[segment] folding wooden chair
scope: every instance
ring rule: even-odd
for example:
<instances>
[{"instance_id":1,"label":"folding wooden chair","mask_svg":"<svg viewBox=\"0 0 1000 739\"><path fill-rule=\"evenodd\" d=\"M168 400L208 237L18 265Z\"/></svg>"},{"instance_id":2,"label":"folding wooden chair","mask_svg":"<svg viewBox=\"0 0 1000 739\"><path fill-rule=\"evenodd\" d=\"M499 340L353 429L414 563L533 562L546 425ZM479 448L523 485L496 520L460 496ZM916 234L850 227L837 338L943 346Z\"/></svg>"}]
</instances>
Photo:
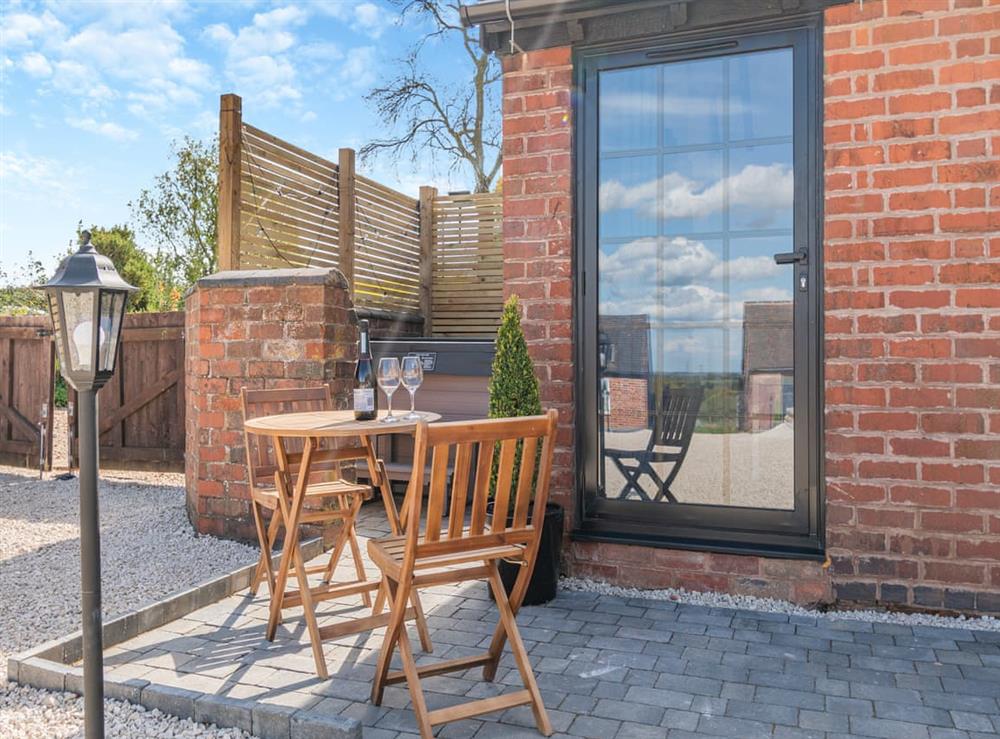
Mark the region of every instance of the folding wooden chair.
<instances>
[{"instance_id":1,"label":"folding wooden chair","mask_svg":"<svg viewBox=\"0 0 1000 739\"><path fill-rule=\"evenodd\" d=\"M362 446L347 448L314 450L311 457L310 478L304 497L308 508L301 515L300 522L319 524L341 522L328 563L324 566L305 569L307 574L323 573L323 584L329 582L346 545L350 547L358 581L366 579L355 531L356 518L364 499L371 495L371 487L346 481L342 477L342 469L353 469L357 459L365 459L368 451ZM283 489L276 478L278 466L274 450L264 437L244 432L249 475L252 512L261 550L261 556L250 587L251 593L256 594L260 582L266 578L272 598L275 590L275 576L272 566L272 552L275 542L285 525L278 497ZM284 389L258 390L241 389L243 421L265 415L333 409L329 385ZM294 468L301 458L301 449L293 449L288 457ZM366 591L361 594L364 605L371 607L371 595ZM270 524L265 528L265 511L271 511Z\"/></svg>"},{"instance_id":2,"label":"folding wooden chair","mask_svg":"<svg viewBox=\"0 0 1000 739\"><path fill-rule=\"evenodd\" d=\"M432 737L432 726L524 704L531 705L539 732L547 736L553 733L530 663L514 619L523 600L538 551L542 520L547 502L557 416L553 409L546 416L418 425L413 470L404 507L405 534L367 542L370 558L381 570L389 591L391 617L377 664L371 700L380 705L385 686L406 680L422 738ZM486 654L416 666L404 624L405 609L411 592L423 587L485 579L489 582L501 617ZM526 689L429 711L420 684L420 678L481 666L486 681L493 681L507 639ZM498 559L521 563L521 569L508 600L497 567ZM500 446L493 514L486 510L496 444ZM425 526L420 528L424 469L428 461L431 467ZM454 470L450 508L444 521L448 465L453 456ZM470 480L474 474L470 524L465 527L465 512ZM391 657L398 645L403 670L389 671ZM521 463L516 481L514 477L517 456Z\"/></svg>"},{"instance_id":3,"label":"folding wooden chair","mask_svg":"<svg viewBox=\"0 0 1000 739\"><path fill-rule=\"evenodd\" d=\"M611 459L626 479L620 496L627 497L634 491L641 500L657 502L665 498L670 502L677 502L669 489L680 470L687 453L694 431L703 397L703 388L699 386L676 389L664 388L660 406L656 409L654 425L646 448L634 450L606 448L604 454ZM640 483L642 476L648 476L657 488L652 500ZM654 463L673 463L666 479L662 479L654 467Z\"/></svg>"}]
</instances>

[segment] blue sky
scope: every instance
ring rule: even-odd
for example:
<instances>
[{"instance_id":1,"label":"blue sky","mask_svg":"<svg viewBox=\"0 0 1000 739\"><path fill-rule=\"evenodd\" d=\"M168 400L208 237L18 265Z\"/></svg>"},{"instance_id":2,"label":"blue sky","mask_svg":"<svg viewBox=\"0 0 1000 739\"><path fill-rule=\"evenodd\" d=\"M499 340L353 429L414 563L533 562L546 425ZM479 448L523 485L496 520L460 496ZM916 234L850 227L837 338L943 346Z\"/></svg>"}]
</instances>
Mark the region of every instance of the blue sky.
<instances>
[{"instance_id":1,"label":"blue sky","mask_svg":"<svg viewBox=\"0 0 1000 739\"><path fill-rule=\"evenodd\" d=\"M0 262L9 267L25 262L29 250L54 269L54 256L64 252L78 221L106 226L131 220L128 204L168 166L170 141L188 135L205 140L217 135L219 94L233 91L243 96L243 120L333 160L340 146L358 147L383 131L362 98L375 82L393 72L393 64L428 28L415 18L401 19L393 5L375 0L307 0L277 3L251 0L211 2L168 0L152 3L117 1L35 2L0 0ZM380 162L360 168L364 173L414 195L421 184L434 184L443 190L469 188L468 177L422 158L419 164ZM449 83L459 48L439 42L427 48L425 55Z\"/></svg>"}]
</instances>

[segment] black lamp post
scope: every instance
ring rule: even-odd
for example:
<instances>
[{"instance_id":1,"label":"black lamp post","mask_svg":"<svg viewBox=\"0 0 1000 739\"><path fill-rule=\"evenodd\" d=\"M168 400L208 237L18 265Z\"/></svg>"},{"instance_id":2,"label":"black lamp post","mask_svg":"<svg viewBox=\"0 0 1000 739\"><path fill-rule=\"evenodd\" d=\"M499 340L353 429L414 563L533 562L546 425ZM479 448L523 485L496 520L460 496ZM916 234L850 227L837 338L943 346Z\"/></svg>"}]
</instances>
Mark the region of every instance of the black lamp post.
<instances>
[{"instance_id":1,"label":"black lamp post","mask_svg":"<svg viewBox=\"0 0 1000 739\"><path fill-rule=\"evenodd\" d=\"M83 231L78 252L64 259L53 278L42 287L47 294L63 376L78 393L81 556L81 610L83 637L85 718L86 739L104 739L103 689L103 663L99 523L97 488L98 466L98 432L96 406L96 393L114 373L127 297L137 289L123 281L110 259L99 254L90 243L90 232Z\"/></svg>"}]
</instances>

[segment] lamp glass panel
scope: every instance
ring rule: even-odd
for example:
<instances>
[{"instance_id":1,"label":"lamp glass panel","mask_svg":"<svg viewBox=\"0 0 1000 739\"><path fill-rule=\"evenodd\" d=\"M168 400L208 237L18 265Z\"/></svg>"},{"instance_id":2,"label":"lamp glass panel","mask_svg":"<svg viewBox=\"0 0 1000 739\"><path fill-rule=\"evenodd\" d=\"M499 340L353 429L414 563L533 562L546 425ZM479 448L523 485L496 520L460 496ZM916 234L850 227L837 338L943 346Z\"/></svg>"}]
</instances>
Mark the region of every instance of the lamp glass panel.
<instances>
[{"instance_id":1,"label":"lamp glass panel","mask_svg":"<svg viewBox=\"0 0 1000 739\"><path fill-rule=\"evenodd\" d=\"M81 290L63 290L61 294L62 304L62 313L64 317L63 328L66 333L66 341L69 353L69 368L73 371L92 371L94 367L95 348L93 347L94 335L94 311L95 291L83 289Z\"/></svg>"},{"instance_id":2,"label":"lamp glass panel","mask_svg":"<svg viewBox=\"0 0 1000 739\"><path fill-rule=\"evenodd\" d=\"M65 335L64 328L61 324L62 319L61 315L60 304L57 293L48 292L47 297L56 341L55 342L57 349L60 364L64 369L68 367L68 360L65 349Z\"/></svg>"},{"instance_id":3,"label":"lamp glass panel","mask_svg":"<svg viewBox=\"0 0 1000 739\"><path fill-rule=\"evenodd\" d=\"M115 361L125 303L126 293L118 291L102 291L100 315L101 327L101 343L99 358L99 370L104 371L114 371Z\"/></svg>"}]
</instances>

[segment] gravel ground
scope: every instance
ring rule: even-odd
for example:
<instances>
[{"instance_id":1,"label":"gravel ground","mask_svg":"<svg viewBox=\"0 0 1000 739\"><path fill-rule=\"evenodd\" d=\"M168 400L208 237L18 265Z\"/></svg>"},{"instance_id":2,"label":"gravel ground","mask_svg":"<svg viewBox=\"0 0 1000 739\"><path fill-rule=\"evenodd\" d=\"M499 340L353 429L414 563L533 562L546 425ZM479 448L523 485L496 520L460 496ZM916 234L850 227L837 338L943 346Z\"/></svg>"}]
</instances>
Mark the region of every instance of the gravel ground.
<instances>
[{"instance_id":1,"label":"gravel ground","mask_svg":"<svg viewBox=\"0 0 1000 739\"><path fill-rule=\"evenodd\" d=\"M1000 619L989 617L969 618L962 616L953 617L928 614L909 614L871 610L842 610L821 612L803 607L787 601L772 599L712 592L697 592L680 589L665 589L649 590L614 586L607 583L581 578L565 577L560 579L560 587L564 589L598 593L630 599L668 600L711 607L741 609L785 614L898 624L912 626L928 626L979 630L1000 631Z\"/></svg>"},{"instance_id":2,"label":"gravel ground","mask_svg":"<svg viewBox=\"0 0 1000 739\"><path fill-rule=\"evenodd\" d=\"M60 738L82 736L82 703L75 696L20 687L6 681L6 656L79 629L79 573L78 480L54 480L65 464L65 431L57 416L55 470L40 481L27 470L0 466L0 591L4 594L0 601L0 737ZM111 472L103 473L100 487L103 581L103 607L106 618L119 615L256 560L257 550L242 544L196 535L188 523L184 505L183 475L175 473ZM247 737L242 732L199 725L118 701L107 701L108 736L141 739L152 737Z\"/></svg>"},{"instance_id":3,"label":"gravel ground","mask_svg":"<svg viewBox=\"0 0 1000 739\"><path fill-rule=\"evenodd\" d=\"M782 509L793 508L793 464L794 442L792 425L783 423L765 432L720 434L695 433L680 471L671 485L671 491L680 502L689 503ZM644 450L649 440L650 430L605 432L605 446L614 449ZM616 497L624 484L624 476L609 459L605 465L607 497ZM638 482L651 497L657 492L650 477L642 476ZM672 467L672 463L658 463L651 465L664 480ZM636 464L631 460L626 466L631 467ZM639 499L633 491L631 499Z\"/></svg>"}]
</instances>

